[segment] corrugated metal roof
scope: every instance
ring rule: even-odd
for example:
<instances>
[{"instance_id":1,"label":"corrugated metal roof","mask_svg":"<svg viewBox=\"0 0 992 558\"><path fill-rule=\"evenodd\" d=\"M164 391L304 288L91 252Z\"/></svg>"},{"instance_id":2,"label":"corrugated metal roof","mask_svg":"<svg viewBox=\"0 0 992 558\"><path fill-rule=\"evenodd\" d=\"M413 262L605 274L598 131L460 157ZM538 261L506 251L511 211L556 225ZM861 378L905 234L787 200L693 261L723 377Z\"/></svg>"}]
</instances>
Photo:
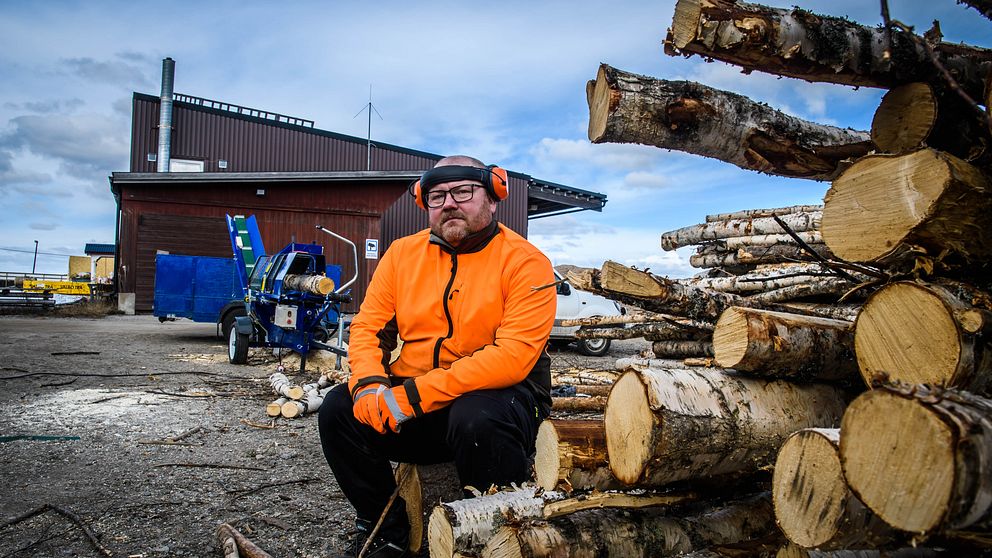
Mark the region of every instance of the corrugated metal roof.
<instances>
[{"instance_id":1,"label":"corrugated metal roof","mask_svg":"<svg viewBox=\"0 0 992 558\"><path fill-rule=\"evenodd\" d=\"M111 255L115 254L115 244L97 243L86 243L84 247L84 253L88 255Z\"/></svg>"}]
</instances>

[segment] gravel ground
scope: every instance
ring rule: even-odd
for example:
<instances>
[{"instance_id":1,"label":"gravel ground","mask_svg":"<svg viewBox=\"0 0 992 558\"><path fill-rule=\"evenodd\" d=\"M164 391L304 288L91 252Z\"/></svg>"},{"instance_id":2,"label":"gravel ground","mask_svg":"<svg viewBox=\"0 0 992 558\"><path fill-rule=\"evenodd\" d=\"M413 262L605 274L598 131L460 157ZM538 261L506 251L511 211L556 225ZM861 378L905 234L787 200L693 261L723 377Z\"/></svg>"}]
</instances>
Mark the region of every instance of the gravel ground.
<instances>
[{"instance_id":1,"label":"gravel ground","mask_svg":"<svg viewBox=\"0 0 992 558\"><path fill-rule=\"evenodd\" d=\"M96 546L88 540L80 525L85 525L113 556L141 557L186 556L222 556L212 534L220 522L230 523L275 557L323 557L338 546L352 523L352 509L339 490L320 453L316 421L312 415L300 419L271 421L265 414L264 405L274 399L266 380L279 363L262 350L253 350L247 367L228 364L226 345L215 336L215 326L184 321L160 323L152 316L110 316L98 319L0 316L0 401L7 410L0 419L0 557L57 556L100 556ZM616 341L607 357L585 357L570 348L552 350L553 369L612 368L615 360L650 347L644 340ZM175 445L148 444L198 429ZM331 364L309 363L307 376L311 379ZM12 524L12 520L46 505L46 511ZM75 515L78 522L56 510Z\"/></svg>"}]
</instances>

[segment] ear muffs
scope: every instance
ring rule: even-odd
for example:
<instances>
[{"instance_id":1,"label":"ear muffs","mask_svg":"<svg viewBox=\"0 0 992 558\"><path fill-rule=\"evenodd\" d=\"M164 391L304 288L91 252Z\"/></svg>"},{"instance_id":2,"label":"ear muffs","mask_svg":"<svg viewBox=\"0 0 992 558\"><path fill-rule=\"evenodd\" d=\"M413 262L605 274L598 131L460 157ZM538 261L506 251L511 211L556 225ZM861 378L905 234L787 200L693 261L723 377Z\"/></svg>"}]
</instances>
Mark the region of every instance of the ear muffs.
<instances>
[{"instance_id":1,"label":"ear muffs","mask_svg":"<svg viewBox=\"0 0 992 558\"><path fill-rule=\"evenodd\" d=\"M425 172L420 179L412 183L409 188L410 193L413 197L417 206L426 211L425 195L427 189L432 186L443 183L461 180L471 180L480 182L487 192L498 201L505 200L509 196L508 175L506 170L495 165L491 165L485 168L481 168L465 166L448 166L436 167Z\"/></svg>"}]
</instances>

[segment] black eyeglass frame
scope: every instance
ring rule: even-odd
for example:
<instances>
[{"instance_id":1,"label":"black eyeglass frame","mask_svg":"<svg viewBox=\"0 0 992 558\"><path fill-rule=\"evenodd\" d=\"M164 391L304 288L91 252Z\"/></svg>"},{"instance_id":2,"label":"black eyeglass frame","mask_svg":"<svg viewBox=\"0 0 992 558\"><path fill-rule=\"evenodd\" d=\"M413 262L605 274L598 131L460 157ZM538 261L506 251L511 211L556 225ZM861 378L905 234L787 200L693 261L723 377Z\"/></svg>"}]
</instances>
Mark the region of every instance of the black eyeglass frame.
<instances>
[{"instance_id":1,"label":"black eyeglass frame","mask_svg":"<svg viewBox=\"0 0 992 558\"><path fill-rule=\"evenodd\" d=\"M446 200L449 195L455 203L466 203L473 199L475 190L484 186L476 184L466 184L457 186L447 190L437 190L433 189L427 192L424 198L424 202L427 207L432 209L436 209L444 206ZM444 195L432 203L432 196L436 193L441 193ZM469 188L467 197L464 196L464 188ZM459 197L465 197L460 200ZM456 195L456 191L460 192Z\"/></svg>"}]
</instances>

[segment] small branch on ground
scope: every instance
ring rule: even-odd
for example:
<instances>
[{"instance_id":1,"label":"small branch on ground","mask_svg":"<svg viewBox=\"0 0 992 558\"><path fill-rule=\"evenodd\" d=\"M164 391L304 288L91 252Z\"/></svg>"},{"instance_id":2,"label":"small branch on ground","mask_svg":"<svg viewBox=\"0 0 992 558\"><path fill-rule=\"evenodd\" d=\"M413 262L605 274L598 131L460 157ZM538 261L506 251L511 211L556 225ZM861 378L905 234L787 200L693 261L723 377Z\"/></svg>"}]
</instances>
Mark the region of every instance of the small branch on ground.
<instances>
[{"instance_id":1,"label":"small branch on ground","mask_svg":"<svg viewBox=\"0 0 992 558\"><path fill-rule=\"evenodd\" d=\"M0 528L1 529L8 527L50 510L56 512L70 520L78 526L96 549L103 555L109 557L113 556L109 549L102 545L89 527L78 515L71 511L61 507L50 504L45 504L4 523Z\"/></svg>"},{"instance_id":2,"label":"small branch on ground","mask_svg":"<svg viewBox=\"0 0 992 558\"><path fill-rule=\"evenodd\" d=\"M170 467L210 468L219 469L249 470L254 471L267 471L268 469L256 467L207 463L164 463L152 466L155 468Z\"/></svg>"},{"instance_id":3,"label":"small branch on ground","mask_svg":"<svg viewBox=\"0 0 992 558\"><path fill-rule=\"evenodd\" d=\"M240 419L240 423L251 427L263 429L276 429L275 418L269 424L256 423L244 418Z\"/></svg>"}]
</instances>

